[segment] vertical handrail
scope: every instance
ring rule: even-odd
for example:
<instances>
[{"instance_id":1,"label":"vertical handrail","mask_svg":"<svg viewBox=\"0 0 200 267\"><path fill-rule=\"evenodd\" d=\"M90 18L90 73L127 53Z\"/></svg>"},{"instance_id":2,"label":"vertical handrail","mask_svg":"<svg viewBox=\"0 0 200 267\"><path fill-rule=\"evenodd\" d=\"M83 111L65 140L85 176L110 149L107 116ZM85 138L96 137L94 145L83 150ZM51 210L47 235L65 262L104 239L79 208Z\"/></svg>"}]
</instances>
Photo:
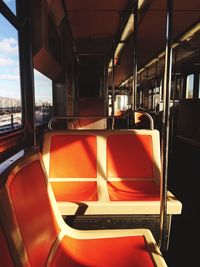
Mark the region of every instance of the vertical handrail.
<instances>
[{"instance_id":1,"label":"vertical handrail","mask_svg":"<svg viewBox=\"0 0 200 267\"><path fill-rule=\"evenodd\" d=\"M106 58L104 58L104 91L105 89L104 96L104 115L106 115L107 117L108 113L109 98L108 93L108 81L107 83L108 75L107 70L107 66L106 62L107 64Z\"/></svg>"},{"instance_id":2,"label":"vertical handrail","mask_svg":"<svg viewBox=\"0 0 200 267\"><path fill-rule=\"evenodd\" d=\"M137 110L137 74L137 45L138 27L138 0L132 0L134 1L133 6L133 21L134 21L133 25L134 29L133 30L133 76L132 93L132 110L135 111Z\"/></svg>"},{"instance_id":3,"label":"vertical handrail","mask_svg":"<svg viewBox=\"0 0 200 267\"><path fill-rule=\"evenodd\" d=\"M156 98L157 92L156 91L158 83L157 77L158 75L158 60L156 60L155 65L155 82L154 97L154 111L156 115Z\"/></svg>"},{"instance_id":4,"label":"vertical handrail","mask_svg":"<svg viewBox=\"0 0 200 267\"><path fill-rule=\"evenodd\" d=\"M172 96L173 102L171 116L171 121L170 138L170 151L172 155L173 152L173 143L174 129L175 125L174 121L175 109L175 102L177 86L177 77L176 73L177 69L177 52L175 52L174 59L174 81L173 94Z\"/></svg>"},{"instance_id":5,"label":"vertical handrail","mask_svg":"<svg viewBox=\"0 0 200 267\"><path fill-rule=\"evenodd\" d=\"M112 117L113 117L114 117L115 112L114 108L114 104L115 90L115 68L114 70L115 66L115 58L113 54L112 63L112 115L111 113ZM112 119L112 129L114 129L114 118L113 118Z\"/></svg>"},{"instance_id":6,"label":"vertical handrail","mask_svg":"<svg viewBox=\"0 0 200 267\"><path fill-rule=\"evenodd\" d=\"M173 0L167 0L166 29L166 37L165 60L164 84L164 95L163 99L164 105L163 109L162 128L162 139L161 143L162 161L162 183L161 200L160 223L160 236L159 245L162 250L167 247L168 236L167 227L167 188L168 166L169 142L169 129L170 107L170 102L171 82L172 60L172 54L173 32Z\"/></svg>"}]
</instances>

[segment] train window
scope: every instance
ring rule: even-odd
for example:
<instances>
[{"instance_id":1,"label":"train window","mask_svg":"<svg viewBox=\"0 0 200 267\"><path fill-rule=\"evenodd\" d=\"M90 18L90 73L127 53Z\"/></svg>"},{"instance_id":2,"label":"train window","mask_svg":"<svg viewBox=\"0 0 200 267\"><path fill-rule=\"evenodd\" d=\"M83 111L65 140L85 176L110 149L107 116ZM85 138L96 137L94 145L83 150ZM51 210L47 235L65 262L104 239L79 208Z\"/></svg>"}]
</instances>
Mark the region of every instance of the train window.
<instances>
[{"instance_id":1,"label":"train window","mask_svg":"<svg viewBox=\"0 0 200 267\"><path fill-rule=\"evenodd\" d=\"M52 96L52 80L47 77L35 69L34 70L34 74L35 94L35 114L36 126L48 123L49 120L52 116L52 101L53 103Z\"/></svg>"},{"instance_id":2,"label":"train window","mask_svg":"<svg viewBox=\"0 0 200 267\"><path fill-rule=\"evenodd\" d=\"M1 34L0 35L0 133L16 129L22 127L22 119L21 96L20 74L19 65L19 60L18 37L18 32L3 15L0 15Z\"/></svg>"},{"instance_id":3,"label":"train window","mask_svg":"<svg viewBox=\"0 0 200 267\"><path fill-rule=\"evenodd\" d=\"M16 13L16 1L14 0L3 0L3 1L10 9L15 15Z\"/></svg>"},{"instance_id":4,"label":"train window","mask_svg":"<svg viewBox=\"0 0 200 267\"><path fill-rule=\"evenodd\" d=\"M186 89L186 98L188 99L193 98L194 84L194 74L191 74L187 76Z\"/></svg>"},{"instance_id":5,"label":"train window","mask_svg":"<svg viewBox=\"0 0 200 267\"><path fill-rule=\"evenodd\" d=\"M128 103L128 95L118 95L116 96L115 107L115 115L119 115L123 112L128 110L130 107L130 105Z\"/></svg>"}]
</instances>

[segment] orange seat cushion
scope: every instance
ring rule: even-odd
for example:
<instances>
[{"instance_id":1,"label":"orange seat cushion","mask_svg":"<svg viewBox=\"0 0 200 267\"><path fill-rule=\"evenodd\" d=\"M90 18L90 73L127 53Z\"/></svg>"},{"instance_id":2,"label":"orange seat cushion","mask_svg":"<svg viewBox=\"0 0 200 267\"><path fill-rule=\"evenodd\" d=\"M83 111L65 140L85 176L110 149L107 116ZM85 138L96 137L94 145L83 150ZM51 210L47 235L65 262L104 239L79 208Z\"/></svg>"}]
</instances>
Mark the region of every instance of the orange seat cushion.
<instances>
[{"instance_id":1,"label":"orange seat cushion","mask_svg":"<svg viewBox=\"0 0 200 267\"><path fill-rule=\"evenodd\" d=\"M55 197L57 201L96 201L98 200L97 193L97 186L96 182L88 182L84 181L86 182L51 182L51 184Z\"/></svg>"},{"instance_id":2,"label":"orange seat cushion","mask_svg":"<svg viewBox=\"0 0 200 267\"><path fill-rule=\"evenodd\" d=\"M62 266L73 267L83 266L102 267L153 267L154 265L148 250L144 237L142 236L124 237L100 239L88 240L76 240L69 237L65 236L61 242L57 249L50 265L52 267Z\"/></svg>"},{"instance_id":3,"label":"orange seat cushion","mask_svg":"<svg viewBox=\"0 0 200 267\"><path fill-rule=\"evenodd\" d=\"M68 178L66 177L75 178L93 178L97 177L97 152L96 137L92 135L55 135L51 137L50 154L50 172L49 177L58 178Z\"/></svg>"},{"instance_id":4,"label":"orange seat cushion","mask_svg":"<svg viewBox=\"0 0 200 267\"><path fill-rule=\"evenodd\" d=\"M128 181L110 182L110 181L107 183L110 200L115 201L157 201L160 199L160 195L159 191L155 185L155 183L150 181Z\"/></svg>"},{"instance_id":5,"label":"orange seat cushion","mask_svg":"<svg viewBox=\"0 0 200 267\"><path fill-rule=\"evenodd\" d=\"M45 175L41 167L40 161L38 160L29 163L22 168L17 173L13 178L9 185L9 189L10 195L12 202L14 211L22 238L27 251L28 257L31 263L31 266L34 267L45 266L50 251L60 231L60 229L55 218L48 194L47 188L47 184L45 182Z\"/></svg>"},{"instance_id":6,"label":"orange seat cushion","mask_svg":"<svg viewBox=\"0 0 200 267\"><path fill-rule=\"evenodd\" d=\"M123 134L122 134L118 135L111 135L107 137L107 177L134 178L153 178L153 153L152 140L152 136L148 135Z\"/></svg>"}]
</instances>

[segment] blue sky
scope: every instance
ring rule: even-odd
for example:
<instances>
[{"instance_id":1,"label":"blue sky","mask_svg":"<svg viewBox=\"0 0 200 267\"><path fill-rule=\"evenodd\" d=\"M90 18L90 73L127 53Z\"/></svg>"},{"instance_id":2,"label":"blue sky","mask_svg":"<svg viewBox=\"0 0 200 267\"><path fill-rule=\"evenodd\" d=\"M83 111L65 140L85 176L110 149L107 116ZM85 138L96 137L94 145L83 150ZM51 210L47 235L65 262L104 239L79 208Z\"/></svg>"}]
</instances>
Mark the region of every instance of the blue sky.
<instances>
[{"instance_id":1,"label":"blue sky","mask_svg":"<svg viewBox=\"0 0 200 267\"><path fill-rule=\"evenodd\" d=\"M21 93L19 76L19 67L18 44L18 34L15 28L0 14L0 26L1 24L0 31L0 97L4 97L20 99L21 97ZM52 89L52 84L51 80L46 77L38 72L34 70L34 77L36 100L43 101L51 101L52 96L51 87ZM15 0L3 0L14 13L16 12L15 4Z\"/></svg>"}]
</instances>

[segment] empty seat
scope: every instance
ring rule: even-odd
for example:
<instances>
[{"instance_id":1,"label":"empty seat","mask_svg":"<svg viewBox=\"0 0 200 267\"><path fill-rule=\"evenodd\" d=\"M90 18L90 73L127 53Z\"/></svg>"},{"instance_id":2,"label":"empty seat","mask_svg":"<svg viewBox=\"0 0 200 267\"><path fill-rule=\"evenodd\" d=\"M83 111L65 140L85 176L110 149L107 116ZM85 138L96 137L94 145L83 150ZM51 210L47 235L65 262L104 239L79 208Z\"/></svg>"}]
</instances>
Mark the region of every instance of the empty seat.
<instances>
[{"instance_id":1,"label":"empty seat","mask_svg":"<svg viewBox=\"0 0 200 267\"><path fill-rule=\"evenodd\" d=\"M114 133L107 136L106 155L106 175L108 182L108 191L110 200L119 201L160 201L160 178L158 175L156 178L156 173L155 168L160 169L160 165L156 166L155 158L153 148L153 136L149 134L134 134L131 132L124 133ZM121 181L116 181L111 178L117 178Z\"/></svg>"},{"instance_id":2,"label":"empty seat","mask_svg":"<svg viewBox=\"0 0 200 267\"><path fill-rule=\"evenodd\" d=\"M45 134L42 152L46 170L62 215L73 215L77 213L81 204L85 205L84 214L92 215L93 214L159 214L160 210L160 191L161 177L159 132L156 130L100 130L96 131L86 130L80 131L50 131ZM168 214L177 214L181 213L181 204L172 194L168 193Z\"/></svg>"},{"instance_id":3,"label":"empty seat","mask_svg":"<svg viewBox=\"0 0 200 267\"><path fill-rule=\"evenodd\" d=\"M47 266L56 267L65 266L69 267L82 266L91 266L98 267L103 266L114 267L138 266L136 267L161 266L166 266L159 250L150 232L145 229L120 231L121 230L89 231L81 231L73 229L65 224L57 209L55 200L40 160L40 154L32 152L21 158L16 162L7 170L2 175L3 179L1 183L0 198L1 216L3 224L7 228L6 237L9 241L22 266L42 267ZM4 260L5 255L2 255L1 260Z\"/></svg>"},{"instance_id":4,"label":"empty seat","mask_svg":"<svg viewBox=\"0 0 200 267\"><path fill-rule=\"evenodd\" d=\"M56 179L51 181L54 193L58 201L93 201L97 200L97 186L96 182L97 172L97 151L96 136L92 135L81 135L77 134L75 135L56 135L51 137L51 141L49 157L49 168L48 172L50 177ZM75 178L81 179L84 178L89 179L86 181L77 181Z\"/></svg>"}]
</instances>

